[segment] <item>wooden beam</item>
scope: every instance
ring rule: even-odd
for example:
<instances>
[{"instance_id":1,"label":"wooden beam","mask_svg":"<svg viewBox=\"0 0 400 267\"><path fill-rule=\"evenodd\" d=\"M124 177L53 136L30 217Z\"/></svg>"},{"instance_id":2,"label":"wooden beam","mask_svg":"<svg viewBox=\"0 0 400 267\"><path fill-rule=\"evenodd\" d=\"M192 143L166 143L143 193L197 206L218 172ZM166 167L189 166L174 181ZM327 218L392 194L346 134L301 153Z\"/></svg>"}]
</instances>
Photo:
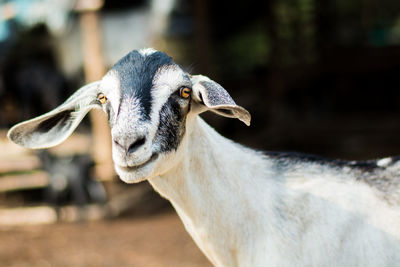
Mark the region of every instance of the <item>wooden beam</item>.
<instances>
[{"instance_id":1,"label":"wooden beam","mask_svg":"<svg viewBox=\"0 0 400 267\"><path fill-rule=\"evenodd\" d=\"M101 79L105 72L105 68L102 55L100 25L98 13L93 9L87 8L82 12L80 14L80 25L82 41L84 61L84 70L87 84L88 83ZM90 113L90 115L92 126L93 139L92 152L93 157L96 163L96 176L102 179L106 179L111 176L115 176L112 163L111 154L111 142L110 131L106 117L102 111L95 110ZM81 2L94 2L89 0L85 1L81 0ZM89 6L85 4L81 4L84 6Z\"/></svg>"},{"instance_id":2,"label":"wooden beam","mask_svg":"<svg viewBox=\"0 0 400 267\"><path fill-rule=\"evenodd\" d=\"M0 176L0 192L15 191L33 189L46 187L49 183L49 176L46 172L42 171L36 171L32 173L13 175Z\"/></svg>"},{"instance_id":3,"label":"wooden beam","mask_svg":"<svg viewBox=\"0 0 400 267\"><path fill-rule=\"evenodd\" d=\"M82 218L82 211L80 207L74 206L64 206L59 209L60 217L58 217L55 209L50 206L44 205L33 207L10 208L4 209L0 209L0 226L34 225L39 224L50 224L58 222L78 222L83 220L90 221L100 220L106 218L107 213L103 206L93 204L91 205L85 206L85 211L84 218Z\"/></svg>"},{"instance_id":4,"label":"wooden beam","mask_svg":"<svg viewBox=\"0 0 400 267\"><path fill-rule=\"evenodd\" d=\"M41 165L40 161L37 156L31 155L21 155L20 157L4 158L0 158L0 173L16 172L29 171L36 169L38 169ZM2 179L1 176L0 179Z\"/></svg>"}]
</instances>

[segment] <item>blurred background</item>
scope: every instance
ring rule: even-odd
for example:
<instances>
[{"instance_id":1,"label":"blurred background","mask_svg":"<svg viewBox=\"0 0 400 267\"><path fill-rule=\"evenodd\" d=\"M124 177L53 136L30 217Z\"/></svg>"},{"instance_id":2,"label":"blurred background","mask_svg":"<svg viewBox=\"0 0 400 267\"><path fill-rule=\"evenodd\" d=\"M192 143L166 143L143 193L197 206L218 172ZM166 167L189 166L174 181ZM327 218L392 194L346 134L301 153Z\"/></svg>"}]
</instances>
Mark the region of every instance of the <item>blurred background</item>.
<instances>
[{"instance_id":1,"label":"blurred background","mask_svg":"<svg viewBox=\"0 0 400 267\"><path fill-rule=\"evenodd\" d=\"M147 183L128 186L119 181L112 169L108 127L102 114L91 113L72 137L60 146L44 151L27 151L8 142L5 133L10 126L53 109L85 83L99 79L120 58L133 49L152 47L167 53L191 73L206 75L223 85L237 102L252 113L252 125L246 128L241 122L204 113L205 119L223 135L248 146L262 150L278 150L295 151L351 160L368 159L400 154L400 2L396 0L268 0L263 1L193 0L0 0L0 262L6 266L211 266L188 236L170 205L153 192Z\"/></svg>"}]
</instances>

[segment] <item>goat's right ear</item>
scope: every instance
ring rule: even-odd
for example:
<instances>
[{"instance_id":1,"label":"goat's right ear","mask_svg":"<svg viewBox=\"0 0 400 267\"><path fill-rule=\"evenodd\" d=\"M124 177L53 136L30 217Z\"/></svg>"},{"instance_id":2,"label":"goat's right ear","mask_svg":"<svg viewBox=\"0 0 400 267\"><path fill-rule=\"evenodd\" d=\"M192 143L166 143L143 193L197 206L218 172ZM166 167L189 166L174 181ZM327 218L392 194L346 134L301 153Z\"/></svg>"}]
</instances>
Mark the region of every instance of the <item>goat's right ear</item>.
<instances>
[{"instance_id":1,"label":"goat's right ear","mask_svg":"<svg viewBox=\"0 0 400 267\"><path fill-rule=\"evenodd\" d=\"M233 118L237 118L243 122L248 126L250 125L251 116L249 112L242 107L237 105L226 90L220 85L214 81L205 76L201 75L192 75L191 78L193 94L193 99L202 106L200 112L204 111L209 110L222 116Z\"/></svg>"},{"instance_id":2,"label":"goat's right ear","mask_svg":"<svg viewBox=\"0 0 400 267\"><path fill-rule=\"evenodd\" d=\"M59 144L65 140L73 132L90 109L100 107L100 104L97 98L99 91L100 80L89 84L81 88L77 91L61 105L53 110L45 114L27 121L22 122L14 126L9 130L7 135L9 139L19 145L29 148L37 149L51 147Z\"/></svg>"}]
</instances>

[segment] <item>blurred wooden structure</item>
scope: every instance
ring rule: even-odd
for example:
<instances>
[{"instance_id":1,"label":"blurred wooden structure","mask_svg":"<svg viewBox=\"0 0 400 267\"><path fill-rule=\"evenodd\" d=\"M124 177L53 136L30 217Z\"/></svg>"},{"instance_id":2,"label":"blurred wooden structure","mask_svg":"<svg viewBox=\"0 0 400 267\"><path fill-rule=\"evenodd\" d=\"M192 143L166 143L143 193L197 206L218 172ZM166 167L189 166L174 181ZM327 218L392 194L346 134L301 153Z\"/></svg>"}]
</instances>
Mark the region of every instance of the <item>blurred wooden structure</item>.
<instances>
[{"instance_id":1,"label":"blurred wooden structure","mask_svg":"<svg viewBox=\"0 0 400 267\"><path fill-rule=\"evenodd\" d=\"M8 141L6 137L6 132L2 131L0 134L0 147L2 148L0 151L0 175L0 192L38 188L47 186L48 182L48 175L41 171L37 171L40 166L40 162L38 158L30 153L29 151L18 146Z\"/></svg>"},{"instance_id":2,"label":"blurred wooden structure","mask_svg":"<svg viewBox=\"0 0 400 267\"><path fill-rule=\"evenodd\" d=\"M34 189L43 188L49 185L49 175L41 169L41 162L40 160L33 150L23 148L9 141L6 136L6 131L0 131L0 193L14 191L30 190ZM61 145L51 150L53 154L64 155L82 154L88 151L90 142L89 137L77 134L73 134L71 138Z\"/></svg>"},{"instance_id":3,"label":"blurred wooden structure","mask_svg":"<svg viewBox=\"0 0 400 267\"><path fill-rule=\"evenodd\" d=\"M100 26L98 11L104 4L104 0L78 0L75 8L80 14L80 24L82 45L84 60L84 70L86 82L88 83L100 80L105 73L105 68L102 54ZM91 149L92 155L96 163L96 176L103 180L106 179L110 179L115 176L111 157L111 145L110 130L105 116L103 112L96 110L90 112L93 140Z\"/></svg>"}]
</instances>

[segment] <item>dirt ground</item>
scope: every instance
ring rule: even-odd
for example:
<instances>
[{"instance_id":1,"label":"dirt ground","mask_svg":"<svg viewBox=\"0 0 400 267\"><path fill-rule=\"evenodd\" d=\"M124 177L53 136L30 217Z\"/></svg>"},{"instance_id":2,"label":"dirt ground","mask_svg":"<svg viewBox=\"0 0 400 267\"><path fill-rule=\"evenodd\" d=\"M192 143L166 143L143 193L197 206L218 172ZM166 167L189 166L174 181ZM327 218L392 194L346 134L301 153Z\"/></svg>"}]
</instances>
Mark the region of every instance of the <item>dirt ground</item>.
<instances>
[{"instance_id":1,"label":"dirt ground","mask_svg":"<svg viewBox=\"0 0 400 267\"><path fill-rule=\"evenodd\" d=\"M183 225L175 213L167 211L162 214L139 218L123 218L97 222L24 226L4 228L0 228L0 266L36 266L40 267L55 266L65 267L74 266L149 266L153 267L164 266L184 267L211 266L209 262L196 246L184 229Z\"/></svg>"}]
</instances>

